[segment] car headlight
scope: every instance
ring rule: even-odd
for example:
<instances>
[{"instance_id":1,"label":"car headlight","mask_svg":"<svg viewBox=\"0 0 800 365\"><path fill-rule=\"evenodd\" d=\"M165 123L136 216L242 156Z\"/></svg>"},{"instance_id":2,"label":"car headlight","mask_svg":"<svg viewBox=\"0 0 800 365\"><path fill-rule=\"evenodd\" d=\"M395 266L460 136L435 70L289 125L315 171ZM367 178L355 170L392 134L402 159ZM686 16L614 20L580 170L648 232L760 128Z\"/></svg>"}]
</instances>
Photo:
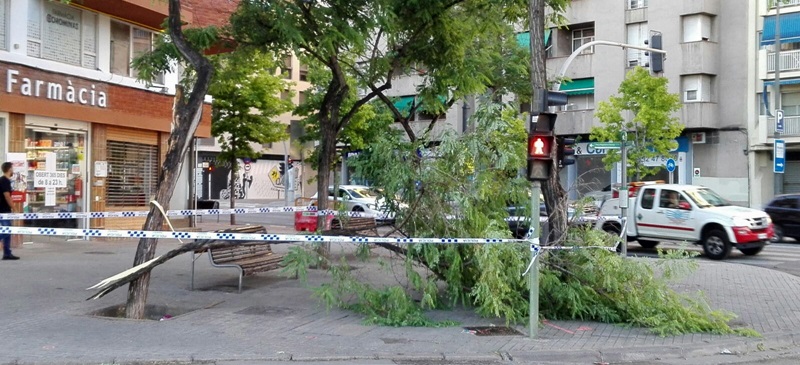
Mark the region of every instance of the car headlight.
<instances>
[{"instance_id":1,"label":"car headlight","mask_svg":"<svg viewBox=\"0 0 800 365\"><path fill-rule=\"evenodd\" d=\"M768 226L770 224L772 224L772 220L770 216L767 216L767 222Z\"/></svg>"},{"instance_id":2,"label":"car headlight","mask_svg":"<svg viewBox=\"0 0 800 365\"><path fill-rule=\"evenodd\" d=\"M742 217L735 217L731 220L733 221L733 226L740 227L749 227L751 222L747 219Z\"/></svg>"}]
</instances>

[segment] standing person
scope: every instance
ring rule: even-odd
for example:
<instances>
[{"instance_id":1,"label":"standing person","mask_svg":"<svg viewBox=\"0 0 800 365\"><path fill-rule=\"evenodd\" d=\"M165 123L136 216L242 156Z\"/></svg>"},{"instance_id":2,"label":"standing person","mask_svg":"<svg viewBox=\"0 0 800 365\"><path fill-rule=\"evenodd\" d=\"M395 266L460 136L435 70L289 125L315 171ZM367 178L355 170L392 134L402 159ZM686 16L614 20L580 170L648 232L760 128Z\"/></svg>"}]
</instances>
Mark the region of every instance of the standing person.
<instances>
[{"instance_id":1,"label":"standing person","mask_svg":"<svg viewBox=\"0 0 800 365\"><path fill-rule=\"evenodd\" d=\"M13 176L13 166L11 162L6 162L1 165L2 175L0 178L0 193L3 197L0 197L0 214L12 213L11 182L10 178ZM13 255L11 249L11 238L10 234L0 235L3 242L3 256L2 260L17 260L20 258ZM0 220L0 226L10 226L12 223L8 220Z\"/></svg>"}]
</instances>

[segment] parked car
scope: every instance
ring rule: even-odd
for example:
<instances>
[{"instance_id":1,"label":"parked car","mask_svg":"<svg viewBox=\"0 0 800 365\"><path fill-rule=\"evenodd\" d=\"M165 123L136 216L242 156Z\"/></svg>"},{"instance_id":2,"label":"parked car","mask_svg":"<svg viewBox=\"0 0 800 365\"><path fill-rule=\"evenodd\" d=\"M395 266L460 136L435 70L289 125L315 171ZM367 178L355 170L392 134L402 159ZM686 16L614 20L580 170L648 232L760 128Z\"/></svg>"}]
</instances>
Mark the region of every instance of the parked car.
<instances>
[{"instance_id":1,"label":"parked car","mask_svg":"<svg viewBox=\"0 0 800 365\"><path fill-rule=\"evenodd\" d=\"M328 199L330 203L336 200L339 204L343 204L346 211L360 212L377 215L386 214L386 207L382 196L379 191L371 187L362 185L339 185L337 194L334 194L334 186L329 186L328 191ZM318 198L318 194L314 194L310 199L315 202Z\"/></svg>"},{"instance_id":2,"label":"parked car","mask_svg":"<svg viewBox=\"0 0 800 365\"><path fill-rule=\"evenodd\" d=\"M764 211L771 217L774 227L774 234L772 242L781 242L786 236L800 241L800 194L786 194L777 196L765 206Z\"/></svg>"}]
</instances>

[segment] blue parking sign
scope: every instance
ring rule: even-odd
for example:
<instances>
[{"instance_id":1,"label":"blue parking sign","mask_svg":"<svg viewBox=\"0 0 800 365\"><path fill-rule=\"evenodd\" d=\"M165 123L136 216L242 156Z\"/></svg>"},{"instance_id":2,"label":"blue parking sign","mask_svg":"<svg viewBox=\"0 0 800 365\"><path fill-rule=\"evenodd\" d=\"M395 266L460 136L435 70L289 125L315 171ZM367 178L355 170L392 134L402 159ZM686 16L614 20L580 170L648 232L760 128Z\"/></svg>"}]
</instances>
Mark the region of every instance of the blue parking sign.
<instances>
[{"instance_id":1,"label":"blue parking sign","mask_svg":"<svg viewBox=\"0 0 800 365\"><path fill-rule=\"evenodd\" d=\"M676 167L676 163L674 159L671 158L666 161L666 168L668 172L672 172L674 171Z\"/></svg>"},{"instance_id":2,"label":"blue parking sign","mask_svg":"<svg viewBox=\"0 0 800 365\"><path fill-rule=\"evenodd\" d=\"M774 150L773 152L774 160L773 173L784 173L785 169L785 141L776 139L774 142Z\"/></svg>"}]
</instances>

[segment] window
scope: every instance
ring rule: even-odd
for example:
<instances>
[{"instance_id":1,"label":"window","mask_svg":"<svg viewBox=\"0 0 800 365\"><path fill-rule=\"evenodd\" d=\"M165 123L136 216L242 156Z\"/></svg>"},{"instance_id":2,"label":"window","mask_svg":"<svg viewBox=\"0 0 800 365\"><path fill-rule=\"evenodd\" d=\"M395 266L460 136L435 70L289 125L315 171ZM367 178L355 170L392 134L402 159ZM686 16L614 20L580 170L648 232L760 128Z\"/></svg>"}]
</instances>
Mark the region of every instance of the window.
<instances>
[{"instance_id":1,"label":"window","mask_svg":"<svg viewBox=\"0 0 800 365\"><path fill-rule=\"evenodd\" d=\"M681 195L678 191L670 190L662 190L660 194L659 203L659 207L663 208L672 209L685 209L690 206L687 199Z\"/></svg>"},{"instance_id":2,"label":"window","mask_svg":"<svg viewBox=\"0 0 800 365\"><path fill-rule=\"evenodd\" d=\"M712 37L712 17L705 14L695 14L682 17L683 31L683 42L688 42L709 41Z\"/></svg>"},{"instance_id":3,"label":"window","mask_svg":"<svg viewBox=\"0 0 800 365\"><path fill-rule=\"evenodd\" d=\"M284 66L282 70L283 78L286 79L292 79L292 58L293 57L289 56L285 58L284 59Z\"/></svg>"},{"instance_id":4,"label":"window","mask_svg":"<svg viewBox=\"0 0 800 365\"><path fill-rule=\"evenodd\" d=\"M8 18L7 0L0 0L0 50L7 50L7 43L6 39Z\"/></svg>"},{"instance_id":5,"label":"window","mask_svg":"<svg viewBox=\"0 0 800 365\"><path fill-rule=\"evenodd\" d=\"M110 44L110 61L111 73L131 77L137 77L137 71L131 67L131 61L145 53L151 51L157 35L153 32L116 21L111 21ZM163 85L164 81L163 75L159 75L152 83Z\"/></svg>"},{"instance_id":6,"label":"window","mask_svg":"<svg viewBox=\"0 0 800 365\"><path fill-rule=\"evenodd\" d=\"M641 22L627 25L627 44L644 46L649 38L649 34L648 27L646 22ZM649 57L645 51L634 49L626 49L626 67L630 67L641 66L645 67L649 66Z\"/></svg>"},{"instance_id":7,"label":"window","mask_svg":"<svg viewBox=\"0 0 800 365\"><path fill-rule=\"evenodd\" d=\"M645 189L642 196L641 205L643 209L652 209L654 205L655 195L655 189L651 188L647 188L649 189Z\"/></svg>"},{"instance_id":8,"label":"window","mask_svg":"<svg viewBox=\"0 0 800 365\"><path fill-rule=\"evenodd\" d=\"M594 94L587 94L585 95L569 95L568 97L567 104L562 107L562 111L587 110L594 109L595 106L594 101Z\"/></svg>"},{"instance_id":9,"label":"window","mask_svg":"<svg viewBox=\"0 0 800 365\"><path fill-rule=\"evenodd\" d=\"M291 92L289 90L285 90L281 92L281 100L291 100L292 96Z\"/></svg>"},{"instance_id":10,"label":"window","mask_svg":"<svg viewBox=\"0 0 800 365\"><path fill-rule=\"evenodd\" d=\"M39 58L92 69L97 69L97 55L96 14L48 1L32 0L28 2L27 41L27 56ZM1 5L5 16L5 0ZM5 20L3 20L3 29L5 29Z\"/></svg>"},{"instance_id":11,"label":"window","mask_svg":"<svg viewBox=\"0 0 800 365\"><path fill-rule=\"evenodd\" d=\"M107 202L108 206L147 206L149 199L155 194L157 187L159 161L158 146L138 143L115 141L107 141L107 153L109 166L108 171Z\"/></svg>"},{"instance_id":12,"label":"window","mask_svg":"<svg viewBox=\"0 0 800 365\"><path fill-rule=\"evenodd\" d=\"M684 102L710 102L713 98L713 77L709 75L685 75L681 79Z\"/></svg>"},{"instance_id":13,"label":"window","mask_svg":"<svg viewBox=\"0 0 800 365\"><path fill-rule=\"evenodd\" d=\"M796 116L800 115L800 92L788 92L785 93L781 92L781 106L785 116Z\"/></svg>"},{"instance_id":14,"label":"window","mask_svg":"<svg viewBox=\"0 0 800 365\"><path fill-rule=\"evenodd\" d=\"M627 0L628 5L628 9L636 9L643 8L647 7L648 0Z\"/></svg>"},{"instance_id":15,"label":"window","mask_svg":"<svg viewBox=\"0 0 800 365\"><path fill-rule=\"evenodd\" d=\"M299 104L301 105L305 103L307 99L307 92L303 91L299 92Z\"/></svg>"},{"instance_id":16,"label":"window","mask_svg":"<svg viewBox=\"0 0 800 365\"><path fill-rule=\"evenodd\" d=\"M299 68L299 80L302 81L308 81L308 66L305 64L301 64Z\"/></svg>"},{"instance_id":17,"label":"window","mask_svg":"<svg viewBox=\"0 0 800 365\"><path fill-rule=\"evenodd\" d=\"M592 41L594 41L595 35L594 28L586 28L582 29L577 29L572 31L572 52L573 52L583 45ZM589 47L580 53L585 54L593 53L593 47Z\"/></svg>"}]
</instances>

